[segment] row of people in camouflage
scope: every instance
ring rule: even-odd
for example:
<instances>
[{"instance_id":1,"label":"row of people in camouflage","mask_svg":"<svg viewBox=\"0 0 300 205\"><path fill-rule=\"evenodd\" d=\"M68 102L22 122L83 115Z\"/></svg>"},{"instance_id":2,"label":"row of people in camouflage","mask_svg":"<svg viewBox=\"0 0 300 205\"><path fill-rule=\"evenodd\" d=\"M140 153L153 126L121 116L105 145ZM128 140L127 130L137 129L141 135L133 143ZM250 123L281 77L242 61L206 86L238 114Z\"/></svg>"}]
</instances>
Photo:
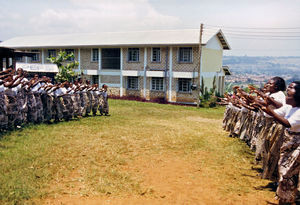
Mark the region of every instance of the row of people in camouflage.
<instances>
[{"instance_id":1,"label":"row of people in camouflage","mask_svg":"<svg viewBox=\"0 0 300 205\"><path fill-rule=\"evenodd\" d=\"M78 118L86 116L92 113L95 116L99 110L100 115L108 115L109 111L107 90L107 86L103 84L102 89L99 89L97 84L90 85L88 80L84 84L81 79L77 80L73 83L67 81L62 83L54 84L51 83L51 79L45 76L39 78L37 74L30 80L26 79L27 72L20 68L17 71L10 69L0 72L0 130L10 130L28 123L39 123L46 122L50 123L54 120L56 122L63 120L69 120L73 118Z\"/></svg>"},{"instance_id":2,"label":"row of people in camouflage","mask_svg":"<svg viewBox=\"0 0 300 205\"><path fill-rule=\"evenodd\" d=\"M228 95L222 100L221 104L227 104L223 122L223 127L226 131L230 132L229 136L234 137L238 137L246 142L255 152L256 161L262 165L262 178L273 180L277 185L276 197L279 201L279 204L294 204L296 199L300 197L300 183L299 179L300 173L300 81L292 82L286 90L285 81L279 77L274 77L267 82L263 89L257 89L252 86L248 86L251 92L247 93L242 89L238 87L234 88L236 92L232 96Z\"/></svg>"}]
</instances>

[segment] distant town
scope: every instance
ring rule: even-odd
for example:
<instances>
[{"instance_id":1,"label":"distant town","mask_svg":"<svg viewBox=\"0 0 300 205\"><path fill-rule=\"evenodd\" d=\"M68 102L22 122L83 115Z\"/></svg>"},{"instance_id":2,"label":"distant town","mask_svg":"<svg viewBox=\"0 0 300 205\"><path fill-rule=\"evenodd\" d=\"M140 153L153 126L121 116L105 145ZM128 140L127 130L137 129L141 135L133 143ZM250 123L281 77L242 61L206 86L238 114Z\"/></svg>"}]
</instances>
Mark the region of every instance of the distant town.
<instances>
[{"instance_id":1,"label":"distant town","mask_svg":"<svg viewBox=\"0 0 300 205\"><path fill-rule=\"evenodd\" d=\"M300 80L300 56L290 57L266 57L232 56L224 56L223 61L223 65L229 66L231 72L231 76L226 76L226 85L229 86L238 85L244 87L251 83L260 87L272 77L279 76L285 79L287 83L289 83L295 80Z\"/></svg>"}]
</instances>

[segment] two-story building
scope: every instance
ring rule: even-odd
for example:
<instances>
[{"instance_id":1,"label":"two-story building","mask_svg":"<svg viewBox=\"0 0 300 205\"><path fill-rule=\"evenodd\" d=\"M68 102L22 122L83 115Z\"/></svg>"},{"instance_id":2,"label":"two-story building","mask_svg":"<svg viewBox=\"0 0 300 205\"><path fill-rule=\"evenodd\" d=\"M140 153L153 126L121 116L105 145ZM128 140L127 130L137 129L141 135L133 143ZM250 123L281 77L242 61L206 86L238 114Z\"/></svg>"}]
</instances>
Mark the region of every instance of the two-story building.
<instances>
[{"instance_id":1,"label":"two-story building","mask_svg":"<svg viewBox=\"0 0 300 205\"><path fill-rule=\"evenodd\" d=\"M222 63L223 51L231 49L221 30L217 30L214 32L203 32L201 48L202 49L201 60L199 53L199 42L200 32L197 28L188 30L171 30L149 31L127 32L109 32L93 34L78 34L16 37L0 43L0 46L15 48L38 53L31 58L24 57L17 60L19 65L26 68L44 66L49 63L47 57L54 56L61 50L75 54L75 59L70 59L79 61L78 72L85 78L90 79L93 83L104 84L108 84L110 94L122 96L138 96L149 100L155 98L164 98L170 102L187 102L192 103L196 102L199 92L193 85L198 85L199 75L199 71L205 87L211 88L214 77L218 93L223 94L224 90L224 78L226 73L223 69Z\"/></svg>"}]
</instances>

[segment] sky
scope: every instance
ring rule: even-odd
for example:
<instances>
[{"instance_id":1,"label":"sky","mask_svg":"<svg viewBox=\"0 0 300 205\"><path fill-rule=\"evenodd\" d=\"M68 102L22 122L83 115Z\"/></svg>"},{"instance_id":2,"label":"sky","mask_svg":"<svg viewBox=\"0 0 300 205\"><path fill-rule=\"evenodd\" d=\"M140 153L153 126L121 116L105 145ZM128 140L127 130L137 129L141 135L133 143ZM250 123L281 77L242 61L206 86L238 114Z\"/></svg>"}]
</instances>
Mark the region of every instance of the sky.
<instances>
[{"instance_id":1,"label":"sky","mask_svg":"<svg viewBox=\"0 0 300 205\"><path fill-rule=\"evenodd\" d=\"M203 22L204 29L208 31L217 28L221 28L225 36L232 49L229 51L224 51L224 55L253 56L300 56L300 0L179 0L25 0L0 0L0 42L17 36L80 33L109 32L137 31L158 30L191 29L198 29Z\"/></svg>"}]
</instances>

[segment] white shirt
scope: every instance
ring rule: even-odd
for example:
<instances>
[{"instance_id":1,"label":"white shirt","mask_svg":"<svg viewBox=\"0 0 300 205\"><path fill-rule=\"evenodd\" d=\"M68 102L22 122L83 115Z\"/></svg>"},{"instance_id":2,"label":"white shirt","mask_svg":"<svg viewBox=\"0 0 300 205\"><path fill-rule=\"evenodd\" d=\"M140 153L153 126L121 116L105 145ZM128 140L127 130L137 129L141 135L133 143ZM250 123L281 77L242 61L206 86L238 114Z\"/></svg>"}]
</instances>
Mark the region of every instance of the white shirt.
<instances>
[{"instance_id":1,"label":"white shirt","mask_svg":"<svg viewBox=\"0 0 300 205\"><path fill-rule=\"evenodd\" d=\"M72 88L69 87L67 90L67 91L69 91L68 94L72 95L72 94L74 94L74 90ZM71 91L70 91L71 90Z\"/></svg>"},{"instance_id":2,"label":"white shirt","mask_svg":"<svg viewBox=\"0 0 300 205\"><path fill-rule=\"evenodd\" d=\"M5 90L3 83L1 86L0 84L0 92L4 92Z\"/></svg>"},{"instance_id":3,"label":"white shirt","mask_svg":"<svg viewBox=\"0 0 300 205\"><path fill-rule=\"evenodd\" d=\"M57 97L66 93L66 89L64 88L57 88L59 89L55 90L54 95Z\"/></svg>"},{"instance_id":4,"label":"white shirt","mask_svg":"<svg viewBox=\"0 0 300 205\"><path fill-rule=\"evenodd\" d=\"M278 91L278 92L270 94L269 97L271 97L276 101L282 103L282 105L285 105L286 103L286 98L285 94L281 91ZM269 118L273 117L271 116L266 113L264 113L265 117Z\"/></svg>"},{"instance_id":5,"label":"white shirt","mask_svg":"<svg viewBox=\"0 0 300 205\"><path fill-rule=\"evenodd\" d=\"M33 92L37 92L40 87L41 87L41 84L39 83L37 83L32 89L31 91Z\"/></svg>"},{"instance_id":6,"label":"white shirt","mask_svg":"<svg viewBox=\"0 0 300 205\"><path fill-rule=\"evenodd\" d=\"M284 105L278 109L274 110L275 112L276 113L281 116L284 116L285 119L287 119L291 126L289 129L290 131L295 132L300 132L300 108L298 107L293 107L290 105L286 105L288 104Z\"/></svg>"},{"instance_id":7,"label":"white shirt","mask_svg":"<svg viewBox=\"0 0 300 205\"><path fill-rule=\"evenodd\" d=\"M273 93L269 96L271 97L278 102L282 103L284 106L286 103L286 98L285 94L281 91L277 91L279 92Z\"/></svg>"}]
</instances>

